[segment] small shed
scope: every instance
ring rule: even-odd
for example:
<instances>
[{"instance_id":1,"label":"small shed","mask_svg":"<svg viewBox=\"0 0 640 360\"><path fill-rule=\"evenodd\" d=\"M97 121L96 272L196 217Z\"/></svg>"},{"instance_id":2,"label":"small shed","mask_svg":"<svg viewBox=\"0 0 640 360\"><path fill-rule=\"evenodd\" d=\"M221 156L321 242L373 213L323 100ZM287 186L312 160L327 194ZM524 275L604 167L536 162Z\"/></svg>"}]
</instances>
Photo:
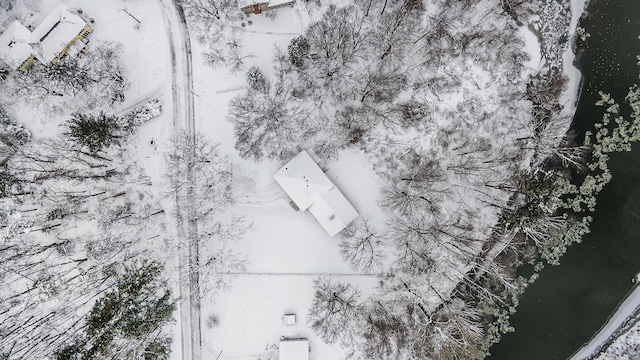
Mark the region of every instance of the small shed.
<instances>
[{"instance_id":1,"label":"small shed","mask_svg":"<svg viewBox=\"0 0 640 360\"><path fill-rule=\"evenodd\" d=\"M309 360L309 344L308 339L299 338L301 339L282 339L279 344L279 360Z\"/></svg>"},{"instance_id":2,"label":"small shed","mask_svg":"<svg viewBox=\"0 0 640 360\"><path fill-rule=\"evenodd\" d=\"M283 317L283 323L286 325L295 325L296 323L296 315L294 314L285 314Z\"/></svg>"}]
</instances>

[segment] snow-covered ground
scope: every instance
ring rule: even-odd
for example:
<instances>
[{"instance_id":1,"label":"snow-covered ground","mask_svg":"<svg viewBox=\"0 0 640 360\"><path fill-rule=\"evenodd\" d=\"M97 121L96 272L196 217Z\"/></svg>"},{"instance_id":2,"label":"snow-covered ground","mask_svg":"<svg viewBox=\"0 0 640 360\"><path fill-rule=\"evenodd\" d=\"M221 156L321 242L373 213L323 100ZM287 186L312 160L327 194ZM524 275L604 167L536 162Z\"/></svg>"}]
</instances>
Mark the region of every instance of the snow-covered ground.
<instances>
[{"instance_id":1,"label":"snow-covered ground","mask_svg":"<svg viewBox=\"0 0 640 360\"><path fill-rule=\"evenodd\" d=\"M247 87L244 72L230 74L225 68L213 70L204 64L201 46L193 41L193 90L195 118L195 129L219 144L221 152L230 157L234 165L236 205L225 214L240 214L253 224L253 230L233 247L247 259L247 272L236 275L229 291L202 295L202 359L277 359L275 346L281 337L305 337L310 339L312 360L336 359L344 355L338 346L329 346L314 336L305 320L314 294L313 280L318 277L333 278L356 285L366 297L379 282L372 274L354 272L340 257L337 238L330 238L308 212L296 212L289 204L289 199L271 176L283 165L274 161L253 162L240 158L234 147L235 141L232 124L226 120L229 101ZM130 156L142 165L160 196L163 183L163 153L169 150L169 140L176 129L176 120L172 100L172 65L169 36L159 2L115 0L92 1L70 0L64 3L73 8L82 7L86 14L96 20L90 45L104 39L122 42L131 87L127 90L125 103L117 111L124 112L153 98L159 98L163 104L163 114L142 126L136 136L136 152ZM301 1L295 8L288 7L276 10L274 19L263 14L249 16L252 24L242 28L242 41L249 56L245 61L245 67L258 66L268 79L272 74L273 46L285 48L292 38L302 33L315 14L309 12ZM362 215L373 219L373 223L384 223L385 215L377 203L381 185L371 163L359 150L350 149L342 152L338 161L328 163L328 175ZM39 137L59 133L59 125L67 114L52 118L28 111L14 114ZM568 49L564 57L565 73L571 78L568 102L574 104L580 76L573 66L572 54ZM533 73L541 67L540 50L535 36L523 28L522 32L532 59L528 64ZM172 358L182 360L183 356L178 320L175 327ZM178 281L177 259L170 258L166 268L176 290ZM34 24L62 0L42 0L42 12L33 17ZM585 0L572 0L572 28L574 28ZM296 313L297 325L286 326L281 322L284 313ZM178 87L177 92L188 91L183 87Z\"/></svg>"},{"instance_id":2,"label":"snow-covered ground","mask_svg":"<svg viewBox=\"0 0 640 360\"><path fill-rule=\"evenodd\" d=\"M598 360L637 360L640 356L640 324L637 317L634 319L635 324L616 339L605 351L595 358Z\"/></svg>"}]
</instances>

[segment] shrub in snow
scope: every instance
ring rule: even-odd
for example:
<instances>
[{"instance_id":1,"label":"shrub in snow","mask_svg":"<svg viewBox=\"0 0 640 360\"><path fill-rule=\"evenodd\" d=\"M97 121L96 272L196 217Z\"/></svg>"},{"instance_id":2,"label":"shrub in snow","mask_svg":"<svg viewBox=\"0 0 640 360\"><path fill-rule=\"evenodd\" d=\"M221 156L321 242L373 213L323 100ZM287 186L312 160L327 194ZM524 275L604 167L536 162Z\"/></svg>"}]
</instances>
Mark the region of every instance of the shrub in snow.
<instances>
[{"instance_id":1,"label":"shrub in snow","mask_svg":"<svg viewBox=\"0 0 640 360\"><path fill-rule=\"evenodd\" d=\"M19 144L24 144L31 139L31 132L27 129L22 124L18 124L1 106L0 109L0 136L4 136L11 140L15 140Z\"/></svg>"},{"instance_id":2,"label":"shrub in snow","mask_svg":"<svg viewBox=\"0 0 640 360\"><path fill-rule=\"evenodd\" d=\"M215 315L210 315L207 319L206 324L209 329L216 327L219 325L219 318Z\"/></svg>"},{"instance_id":3,"label":"shrub in snow","mask_svg":"<svg viewBox=\"0 0 640 360\"><path fill-rule=\"evenodd\" d=\"M299 36L291 40L291 41L287 48L290 61L295 67L302 68L304 64L304 58L308 57L309 51L309 44L306 38L302 36Z\"/></svg>"},{"instance_id":4,"label":"shrub in snow","mask_svg":"<svg viewBox=\"0 0 640 360\"><path fill-rule=\"evenodd\" d=\"M267 82L261 70L257 66L253 66L248 70L247 75L247 81L250 88L254 90L264 92L267 88Z\"/></svg>"},{"instance_id":5,"label":"shrub in snow","mask_svg":"<svg viewBox=\"0 0 640 360\"><path fill-rule=\"evenodd\" d=\"M158 116L162 113L162 105L158 99L152 99L143 105L138 107L137 107L119 119L119 123L123 131L127 133L132 133L142 124Z\"/></svg>"}]
</instances>

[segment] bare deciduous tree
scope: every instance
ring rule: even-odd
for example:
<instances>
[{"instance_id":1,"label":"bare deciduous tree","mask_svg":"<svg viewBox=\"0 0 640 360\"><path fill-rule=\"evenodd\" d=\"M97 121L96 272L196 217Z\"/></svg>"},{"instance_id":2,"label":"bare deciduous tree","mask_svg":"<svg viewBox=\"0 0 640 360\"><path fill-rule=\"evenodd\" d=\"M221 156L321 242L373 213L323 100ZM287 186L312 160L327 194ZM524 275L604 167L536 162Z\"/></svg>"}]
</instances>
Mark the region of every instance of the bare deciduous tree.
<instances>
[{"instance_id":1,"label":"bare deciduous tree","mask_svg":"<svg viewBox=\"0 0 640 360\"><path fill-rule=\"evenodd\" d=\"M334 283L327 279L319 278L314 281L315 294L308 316L308 323L317 335L327 343L332 344L339 341L343 344L350 344L356 332L359 328L361 306L359 303L360 293L358 289L349 284L341 283Z\"/></svg>"},{"instance_id":2,"label":"bare deciduous tree","mask_svg":"<svg viewBox=\"0 0 640 360\"><path fill-rule=\"evenodd\" d=\"M374 270L380 269L383 260L385 256L384 250L387 244L379 230L372 225L370 219L366 218L362 218L361 220L348 226L343 233L343 237L340 242L340 251L344 259L351 264L354 269L368 272Z\"/></svg>"}]
</instances>

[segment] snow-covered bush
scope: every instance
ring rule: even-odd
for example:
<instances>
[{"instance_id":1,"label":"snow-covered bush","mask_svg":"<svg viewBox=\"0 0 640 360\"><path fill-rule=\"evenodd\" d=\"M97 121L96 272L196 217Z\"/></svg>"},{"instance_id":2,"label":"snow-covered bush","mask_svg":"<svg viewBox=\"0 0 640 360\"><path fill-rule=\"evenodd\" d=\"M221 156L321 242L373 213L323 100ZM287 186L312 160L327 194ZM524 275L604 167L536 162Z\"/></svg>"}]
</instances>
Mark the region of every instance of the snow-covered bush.
<instances>
[{"instance_id":1,"label":"snow-covered bush","mask_svg":"<svg viewBox=\"0 0 640 360\"><path fill-rule=\"evenodd\" d=\"M162 113L162 103L157 99L152 99L140 106L135 108L126 114L119 118L119 123L122 131L129 134L134 133L139 126L156 117Z\"/></svg>"},{"instance_id":2,"label":"snow-covered bush","mask_svg":"<svg viewBox=\"0 0 640 360\"><path fill-rule=\"evenodd\" d=\"M301 69L304 65L304 60L308 58L309 54L309 43L304 36L299 36L293 39L292 39L287 48L289 59L292 64Z\"/></svg>"}]
</instances>

